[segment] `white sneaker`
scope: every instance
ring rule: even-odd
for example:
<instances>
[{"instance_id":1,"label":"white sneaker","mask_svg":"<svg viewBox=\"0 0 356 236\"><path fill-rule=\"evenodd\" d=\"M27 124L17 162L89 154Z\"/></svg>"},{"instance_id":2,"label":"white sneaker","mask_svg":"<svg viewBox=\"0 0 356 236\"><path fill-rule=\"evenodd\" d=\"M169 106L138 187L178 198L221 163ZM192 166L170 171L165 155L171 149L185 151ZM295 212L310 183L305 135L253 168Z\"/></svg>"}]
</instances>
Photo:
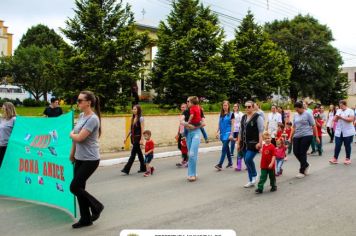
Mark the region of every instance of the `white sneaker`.
<instances>
[{"instance_id":1,"label":"white sneaker","mask_svg":"<svg viewBox=\"0 0 356 236\"><path fill-rule=\"evenodd\" d=\"M305 175L301 173L299 173L296 175L297 176L295 177L300 179L305 177Z\"/></svg>"},{"instance_id":2,"label":"white sneaker","mask_svg":"<svg viewBox=\"0 0 356 236\"><path fill-rule=\"evenodd\" d=\"M309 166L305 169L304 173L305 175L309 175L310 173L309 174L310 170L310 165L311 167L310 163Z\"/></svg>"},{"instance_id":3,"label":"white sneaker","mask_svg":"<svg viewBox=\"0 0 356 236\"><path fill-rule=\"evenodd\" d=\"M257 174L255 177L252 177L252 181L251 182L252 184L256 184L258 176Z\"/></svg>"},{"instance_id":4,"label":"white sneaker","mask_svg":"<svg viewBox=\"0 0 356 236\"><path fill-rule=\"evenodd\" d=\"M249 182L245 185L244 186L245 188L249 188L254 186L255 185L251 182Z\"/></svg>"}]
</instances>

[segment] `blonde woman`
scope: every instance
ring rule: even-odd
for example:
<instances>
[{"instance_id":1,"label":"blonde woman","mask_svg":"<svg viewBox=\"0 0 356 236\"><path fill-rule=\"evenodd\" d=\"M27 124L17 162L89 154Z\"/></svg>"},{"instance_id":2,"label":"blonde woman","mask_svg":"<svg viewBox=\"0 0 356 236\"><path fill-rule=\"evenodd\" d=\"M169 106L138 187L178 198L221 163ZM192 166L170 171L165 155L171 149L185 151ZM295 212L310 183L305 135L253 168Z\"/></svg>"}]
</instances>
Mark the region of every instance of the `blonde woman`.
<instances>
[{"instance_id":1,"label":"blonde woman","mask_svg":"<svg viewBox=\"0 0 356 236\"><path fill-rule=\"evenodd\" d=\"M5 102L2 107L3 113L3 115L0 121L0 168L2 163L7 148L8 142L8 141L12 131L16 117L16 113L14 105L10 102Z\"/></svg>"}]
</instances>

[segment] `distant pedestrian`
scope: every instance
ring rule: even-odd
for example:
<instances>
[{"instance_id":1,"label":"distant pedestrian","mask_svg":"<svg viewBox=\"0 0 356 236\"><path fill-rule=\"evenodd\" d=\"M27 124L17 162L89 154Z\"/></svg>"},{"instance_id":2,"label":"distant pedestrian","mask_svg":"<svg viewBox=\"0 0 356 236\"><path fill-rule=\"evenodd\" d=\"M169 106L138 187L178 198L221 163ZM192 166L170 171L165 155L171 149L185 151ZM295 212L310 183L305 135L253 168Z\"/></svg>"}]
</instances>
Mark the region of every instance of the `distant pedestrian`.
<instances>
[{"instance_id":1,"label":"distant pedestrian","mask_svg":"<svg viewBox=\"0 0 356 236\"><path fill-rule=\"evenodd\" d=\"M232 158L234 157L234 152L240 128L242 116L244 115L240 110L240 105L237 103L236 102L233 106L233 110L235 119L234 126L233 138L231 141L230 149L230 153ZM235 170L237 171L241 171L242 167L242 163L243 155L241 151L237 151L237 164Z\"/></svg>"},{"instance_id":2,"label":"distant pedestrian","mask_svg":"<svg viewBox=\"0 0 356 236\"><path fill-rule=\"evenodd\" d=\"M284 160L286 156L286 149L287 149L285 144L284 139L277 139L276 141L276 145L277 145L275 149L276 163L276 174L274 175L278 176L282 175L283 171L282 165L283 167Z\"/></svg>"},{"instance_id":3,"label":"distant pedestrian","mask_svg":"<svg viewBox=\"0 0 356 236\"><path fill-rule=\"evenodd\" d=\"M351 145L353 141L353 138L355 134L355 129L353 124L355 117L353 110L347 107L347 103L346 100L341 100L339 103L340 109L338 109L334 118L337 123L335 131L335 142L334 157L328 161L332 164L337 164L339 155L341 150L342 143L344 143L346 153L346 157L343 164L347 165L351 164Z\"/></svg>"},{"instance_id":4,"label":"distant pedestrian","mask_svg":"<svg viewBox=\"0 0 356 236\"><path fill-rule=\"evenodd\" d=\"M140 168L138 172L139 173L141 173L146 172L146 168L142 152L140 145L143 145L144 141L143 135L144 127L144 119L142 116L142 110L140 106L138 105L134 105L132 112L133 114L131 120L131 130L129 134L124 142L126 142L127 138L130 136L131 143L132 145L131 154L128 161L125 166L121 171L122 172L128 175L131 169L133 163L137 153L140 164Z\"/></svg>"},{"instance_id":5,"label":"distant pedestrian","mask_svg":"<svg viewBox=\"0 0 356 236\"><path fill-rule=\"evenodd\" d=\"M187 164L188 160L188 156L187 155L183 155L182 146L182 138L185 138L185 139L186 140L186 137L187 132L185 132L184 122L185 120L185 115L183 114L187 113L187 117L189 116L189 112L187 109L187 105L186 103L182 103L180 107L181 113L178 117L179 122L177 135L176 136L176 140L178 144L178 149L182 152L181 161L177 163L176 164L177 167L182 167L182 166ZM185 143L187 142L185 141Z\"/></svg>"},{"instance_id":6,"label":"distant pedestrian","mask_svg":"<svg viewBox=\"0 0 356 236\"><path fill-rule=\"evenodd\" d=\"M334 117L336 114L336 110L334 106L335 105L330 105L326 123L327 131L328 134L330 138L330 143L333 143L334 139Z\"/></svg>"},{"instance_id":7,"label":"distant pedestrian","mask_svg":"<svg viewBox=\"0 0 356 236\"><path fill-rule=\"evenodd\" d=\"M51 104L43 111L44 116L49 117L57 117L63 114L62 108L59 105L59 99L57 98L51 98Z\"/></svg>"},{"instance_id":8,"label":"distant pedestrian","mask_svg":"<svg viewBox=\"0 0 356 236\"><path fill-rule=\"evenodd\" d=\"M271 113L268 114L267 123L267 130L270 134L272 139L272 143L274 146L276 145L275 140L277 134L278 124L281 124L282 122L282 118L281 114L277 112L277 109L275 105L272 105L271 109Z\"/></svg>"}]
</instances>

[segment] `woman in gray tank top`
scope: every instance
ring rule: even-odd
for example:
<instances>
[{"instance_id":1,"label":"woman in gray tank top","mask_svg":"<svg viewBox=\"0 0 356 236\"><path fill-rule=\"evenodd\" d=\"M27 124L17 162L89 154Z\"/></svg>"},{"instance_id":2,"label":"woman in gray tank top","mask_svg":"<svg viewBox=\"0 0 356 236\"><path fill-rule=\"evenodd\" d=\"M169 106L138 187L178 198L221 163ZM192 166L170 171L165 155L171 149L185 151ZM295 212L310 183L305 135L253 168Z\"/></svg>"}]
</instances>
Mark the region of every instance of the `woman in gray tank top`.
<instances>
[{"instance_id":1,"label":"woman in gray tank top","mask_svg":"<svg viewBox=\"0 0 356 236\"><path fill-rule=\"evenodd\" d=\"M70 135L73 141L72 150L71 149L70 159L74 164L74 175L70 187L71 192L77 197L81 216L80 220L71 226L74 228L79 228L92 225L92 222L98 219L104 207L99 201L85 190L86 182L91 175L92 175L99 165L100 160L98 140L101 134L100 103L99 98L89 91L82 91L79 95L77 101L78 107L82 112L73 130Z\"/></svg>"},{"instance_id":2,"label":"woman in gray tank top","mask_svg":"<svg viewBox=\"0 0 356 236\"><path fill-rule=\"evenodd\" d=\"M0 122L0 167L1 167L3 159L5 155L8 143L9 138L13 129L15 120L16 120L16 113L14 105L10 102L5 102L2 107L3 111L3 116Z\"/></svg>"}]
</instances>

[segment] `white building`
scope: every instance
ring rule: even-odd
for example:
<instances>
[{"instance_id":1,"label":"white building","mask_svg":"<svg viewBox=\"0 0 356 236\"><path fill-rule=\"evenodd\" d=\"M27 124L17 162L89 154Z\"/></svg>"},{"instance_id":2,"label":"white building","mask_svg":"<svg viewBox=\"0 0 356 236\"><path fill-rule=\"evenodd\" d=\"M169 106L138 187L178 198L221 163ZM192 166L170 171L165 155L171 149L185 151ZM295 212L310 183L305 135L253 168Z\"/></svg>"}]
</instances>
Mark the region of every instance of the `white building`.
<instances>
[{"instance_id":1,"label":"white building","mask_svg":"<svg viewBox=\"0 0 356 236\"><path fill-rule=\"evenodd\" d=\"M347 74L348 79L350 83L350 85L348 89L348 95L356 95L356 67L343 67L342 69L342 73Z\"/></svg>"},{"instance_id":2,"label":"white building","mask_svg":"<svg viewBox=\"0 0 356 236\"><path fill-rule=\"evenodd\" d=\"M17 86L11 85L0 85L0 98L5 99L3 98L11 99L15 100L18 99L22 102L24 99L29 98L31 97L30 93L29 93L22 88Z\"/></svg>"}]
</instances>

